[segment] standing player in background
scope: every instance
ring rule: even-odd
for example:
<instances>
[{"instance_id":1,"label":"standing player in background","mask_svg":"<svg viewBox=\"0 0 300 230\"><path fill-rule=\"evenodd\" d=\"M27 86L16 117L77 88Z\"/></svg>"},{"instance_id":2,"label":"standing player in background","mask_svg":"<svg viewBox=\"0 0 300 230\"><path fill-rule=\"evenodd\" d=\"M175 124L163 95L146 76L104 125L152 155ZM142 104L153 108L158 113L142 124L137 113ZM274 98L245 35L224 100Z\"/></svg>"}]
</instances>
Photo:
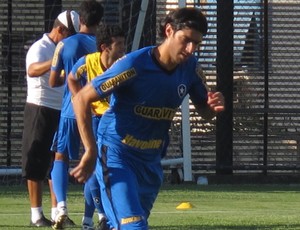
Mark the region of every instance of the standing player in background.
<instances>
[{"instance_id":1,"label":"standing player in background","mask_svg":"<svg viewBox=\"0 0 300 230\"><path fill-rule=\"evenodd\" d=\"M122 29L116 25L108 25L102 24L97 28L96 39L98 52L86 55L78 60L73 67L71 72L68 77L69 89L74 97L82 87L80 82L83 77L88 83L97 76L100 75L110 67L115 61L123 56L125 51L125 35ZM93 216L95 208L97 208L99 220L95 229L100 230L106 230L107 228L106 221L101 200L99 184L94 173L84 185L85 207L85 212L82 221L82 229L85 230L93 229ZM96 138L97 136L97 130L101 117L108 108L109 104L107 98L93 103L91 105L93 117L93 131Z\"/></svg>"},{"instance_id":2,"label":"standing player in background","mask_svg":"<svg viewBox=\"0 0 300 230\"><path fill-rule=\"evenodd\" d=\"M67 77L76 61L81 57L89 53L97 52L95 33L98 25L103 15L103 8L101 4L94 0L86 0L81 3L79 10L80 26L80 31L75 35L61 41L56 48L52 63L49 84L50 86L55 87L60 86L64 84L64 92L62 104L60 120L58 130L53 141L52 151L55 151L55 158L51 174L54 192L57 199L57 208L58 212L53 227L55 229L63 229L68 218L67 201L68 176L69 160L75 159L79 159L80 138L71 101L71 96L66 79L60 76L61 71L64 70Z\"/></svg>"},{"instance_id":3,"label":"standing player in background","mask_svg":"<svg viewBox=\"0 0 300 230\"><path fill-rule=\"evenodd\" d=\"M163 173L161 162L162 151L174 114L188 93L196 109L203 118L210 119L220 112L224 110L224 98L221 92L208 92L205 82L201 73L201 67L193 53L201 43L204 36L207 32L207 20L200 10L196 8L180 8L170 12L160 25L160 33L164 40L159 46L146 47L131 53L118 61L109 69L100 76L93 80L77 93L73 99L73 105L76 116L79 131L85 148L85 152L78 166L71 171L71 175L75 177L79 182L85 182L93 173L97 161L96 174L101 187L103 206L112 228L116 230L148 230L148 218L162 183ZM97 145L93 134L90 103L110 96L110 106L101 119L98 129Z\"/></svg>"},{"instance_id":4,"label":"standing player in background","mask_svg":"<svg viewBox=\"0 0 300 230\"><path fill-rule=\"evenodd\" d=\"M24 127L22 141L22 174L23 178L27 179L27 184L31 209L31 226L42 227L47 226L51 226L51 221L45 218L42 207L42 203L43 183L48 174L51 167L52 159L52 154L50 150L53 137L59 121L63 91L63 87L51 88L48 83L52 59L55 49L57 43L63 39L79 31L79 15L74 11L65 11L59 15L54 22L53 27L50 33L45 33L42 38L34 43L27 52L26 60L27 98L24 113ZM49 183L52 205L51 216L53 219L56 209L56 200L52 188L51 180L49 178Z\"/></svg>"}]
</instances>

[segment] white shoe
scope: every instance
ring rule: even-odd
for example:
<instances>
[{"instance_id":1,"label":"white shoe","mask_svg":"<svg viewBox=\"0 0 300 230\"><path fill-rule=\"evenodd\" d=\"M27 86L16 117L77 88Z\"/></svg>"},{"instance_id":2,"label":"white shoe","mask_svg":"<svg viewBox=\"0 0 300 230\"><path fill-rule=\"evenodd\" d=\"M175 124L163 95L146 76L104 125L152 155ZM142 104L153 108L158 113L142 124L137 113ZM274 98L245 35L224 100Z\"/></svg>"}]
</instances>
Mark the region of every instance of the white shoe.
<instances>
[{"instance_id":1,"label":"white shoe","mask_svg":"<svg viewBox=\"0 0 300 230\"><path fill-rule=\"evenodd\" d=\"M60 209L59 207L58 213L55 218L55 222L52 226L53 229L58 230L64 229L66 225L66 221L69 219L67 213L67 208L65 207L61 207Z\"/></svg>"},{"instance_id":2,"label":"white shoe","mask_svg":"<svg viewBox=\"0 0 300 230\"><path fill-rule=\"evenodd\" d=\"M57 219L57 220L52 226L53 229L56 230L61 230L65 228L65 223L68 217L67 215L60 215Z\"/></svg>"}]
</instances>

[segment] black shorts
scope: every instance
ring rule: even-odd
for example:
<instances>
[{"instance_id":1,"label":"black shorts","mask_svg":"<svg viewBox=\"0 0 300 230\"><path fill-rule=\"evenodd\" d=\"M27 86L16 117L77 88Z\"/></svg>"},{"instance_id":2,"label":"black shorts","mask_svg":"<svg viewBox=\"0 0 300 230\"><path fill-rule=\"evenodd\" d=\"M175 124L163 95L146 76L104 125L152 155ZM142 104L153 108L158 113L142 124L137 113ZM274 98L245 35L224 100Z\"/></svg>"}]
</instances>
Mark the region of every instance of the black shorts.
<instances>
[{"instance_id":1,"label":"black shorts","mask_svg":"<svg viewBox=\"0 0 300 230\"><path fill-rule=\"evenodd\" d=\"M44 180L47 176L50 169L53 155L50 150L54 134L57 128L59 120L60 114L60 110L57 110L49 108L28 103L26 103L24 113L24 127L22 141L22 174L23 178L34 180Z\"/></svg>"}]
</instances>

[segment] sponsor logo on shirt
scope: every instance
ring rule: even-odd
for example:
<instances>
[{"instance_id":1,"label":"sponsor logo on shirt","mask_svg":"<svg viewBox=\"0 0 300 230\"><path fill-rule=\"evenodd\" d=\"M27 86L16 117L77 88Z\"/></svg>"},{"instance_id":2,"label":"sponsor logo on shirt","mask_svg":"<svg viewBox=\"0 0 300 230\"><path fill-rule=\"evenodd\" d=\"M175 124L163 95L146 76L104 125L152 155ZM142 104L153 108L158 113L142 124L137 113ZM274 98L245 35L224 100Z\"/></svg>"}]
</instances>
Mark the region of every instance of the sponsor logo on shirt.
<instances>
[{"instance_id":1,"label":"sponsor logo on shirt","mask_svg":"<svg viewBox=\"0 0 300 230\"><path fill-rule=\"evenodd\" d=\"M123 218L121 219L121 223L122 225L127 224L134 222L137 222L141 220L143 218L140 216L131 216L133 217Z\"/></svg>"},{"instance_id":2,"label":"sponsor logo on shirt","mask_svg":"<svg viewBox=\"0 0 300 230\"><path fill-rule=\"evenodd\" d=\"M86 71L86 65L84 64L85 65L81 65L77 70L74 77L75 77L76 81L77 80L81 79Z\"/></svg>"},{"instance_id":3,"label":"sponsor logo on shirt","mask_svg":"<svg viewBox=\"0 0 300 230\"><path fill-rule=\"evenodd\" d=\"M130 68L132 69L127 70L116 76L115 77L108 80L102 84L100 86L100 90L101 88L102 92L106 92L113 89L116 86L137 75L136 70L134 68Z\"/></svg>"},{"instance_id":4,"label":"sponsor logo on shirt","mask_svg":"<svg viewBox=\"0 0 300 230\"><path fill-rule=\"evenodd\" d=\"M134 108L134 112L136 115L151 119L162 120L172 120L176 112L176 110L164 107L160 108L153 107L149 107L138 105L137 104Z\"/></svg>"},{"instance_id":5,"label":"sponsor logo on shirt","mask_svg":"<svg viewBox=\"0 0 300 230\"><path fill-rule=\"evenodd\" d=\"M145 141L146 140L141 140L137 139L132 136L127 134L123 140L122 139L122 143L123 143L129 146L140 149L159 149L163 141L164 140L158 139L153 139Z\"/></svg>"},{"instance_id":6,"label":"sponsor logo on shirt","mask_svg":"<svg viewBox=\"0 0 300 230\"><path fill-rule=\"evenodd\" d=\"M52 62L52 66L56 66L58 61L58 57L61 49L63 48L64 44L65 43L59 42L56 47L53 57Z\"/></svg>"}]
</instances>

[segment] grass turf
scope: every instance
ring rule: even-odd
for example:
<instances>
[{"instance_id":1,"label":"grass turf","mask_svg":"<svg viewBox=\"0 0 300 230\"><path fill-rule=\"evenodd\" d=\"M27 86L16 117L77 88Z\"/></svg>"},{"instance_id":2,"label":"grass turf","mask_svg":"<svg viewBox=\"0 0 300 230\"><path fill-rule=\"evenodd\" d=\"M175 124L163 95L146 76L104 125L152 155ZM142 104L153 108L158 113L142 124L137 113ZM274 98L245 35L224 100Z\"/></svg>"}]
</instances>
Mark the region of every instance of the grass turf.
<instances>
[{"instance_id":1,"label":"grass turf","mask_svg":"<svg viewBox=\"0 0 300 230\"><path fill-rule=\"evenodd\" d=\"M277 229L300 229L300 185L209 185L205 186L186 184L179 185L164 185L154 205L149 221L150 230L182 230L189 229L198 230L202 229L207 230L228 229L232 230ZM35 229L28 227L30 210L27 191L25 185L18 185L14 186L1 186L0 193L0 229ZM75 229L81 229L80 225L83 211L83 194L81 185L71 185L68 194L69 215L78 225ZM49 218L50 210L50 199L47 187L45 189L43 202L45 215ZM189 202L194 207L186 210L177 210L176 207L183 202ZM48 228L38 228L41 229L50 229Z\"/></svg>"}]
</instances>

